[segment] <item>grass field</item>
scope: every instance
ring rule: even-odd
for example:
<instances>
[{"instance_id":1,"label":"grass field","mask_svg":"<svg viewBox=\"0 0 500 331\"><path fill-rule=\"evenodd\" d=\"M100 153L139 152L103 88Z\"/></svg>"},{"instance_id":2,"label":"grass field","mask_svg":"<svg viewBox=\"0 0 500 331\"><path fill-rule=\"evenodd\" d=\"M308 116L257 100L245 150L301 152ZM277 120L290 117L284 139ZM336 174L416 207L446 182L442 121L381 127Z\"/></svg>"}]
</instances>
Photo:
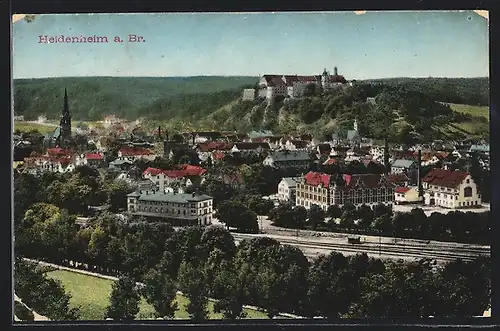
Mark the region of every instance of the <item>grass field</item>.
<instances>
[{"instance_id":1,"label":"grass field","mask_svg":"<svg viewBox=\"0 0 500 331\"><path fill-rule=\"evenodd\" d=\"M459 104L450 104L451 109L457 112L473 115L474 116L483 117L489 120L489 107L487 106L478 106Z\"/></svg>"},{"instance_id":2,"label":"grass field","mask_svg":"<svg viewBox=\"0 0 500 331\"><path fill-rule=\"evenodd\" d=\"M66 291L70 293L72 297L70 303L74 307L80 307L81 320L103 320L106 308L108 305L113 281L63 270L47 272L47 276L61 281ZM140 310L136 318L139 319L149 319L154 318L154 309L142 298L140 305ZM176 299L178 303L179 308L175 315L176 319L188 319L189 317L186 308L188 301L184 296L178 295ZM247 313L247 318L267 318L266 313L245 309ZM210 318L215 319L221 319L223 315L213 313L213 303L209 302L208 306L210 313Z\"/></svg>"},{"instance_id":3,"label":"grass field","mask_svg":"<svg viewBox=\"0 0 500 331\"><path fill-rule=\"evenodd\" d=\"M28 132L33 130L37 130L41 133L45 133L52 132L57 128L53 126L34 123L20 122L16 121L15 123L14 121L14 131L19 130L23 132Z\"/></svg>"}]
</instances>

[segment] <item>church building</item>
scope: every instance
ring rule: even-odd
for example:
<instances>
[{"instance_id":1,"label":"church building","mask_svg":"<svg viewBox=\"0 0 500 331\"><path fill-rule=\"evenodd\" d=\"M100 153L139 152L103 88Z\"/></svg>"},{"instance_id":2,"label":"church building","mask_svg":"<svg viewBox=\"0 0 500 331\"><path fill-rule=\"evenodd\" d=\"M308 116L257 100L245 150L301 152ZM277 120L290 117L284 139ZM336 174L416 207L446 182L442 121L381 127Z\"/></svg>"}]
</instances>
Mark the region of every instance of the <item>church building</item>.
<instances>
[{"instance_id":1,"label":"church building","mask_svg":"<svg viewBox=\"0 0 500 331\"><path fill-rule=\"evenodd\" d=\"M53 132L48 134L45 138L46 144L48 148L59 147L64 148L68 148L70 144L71 140L71 132L72 128L71 125L71 115L69 109L67 91L65 88L64 97L64 104L59 126Z\"/></svg>"}]
</instances>

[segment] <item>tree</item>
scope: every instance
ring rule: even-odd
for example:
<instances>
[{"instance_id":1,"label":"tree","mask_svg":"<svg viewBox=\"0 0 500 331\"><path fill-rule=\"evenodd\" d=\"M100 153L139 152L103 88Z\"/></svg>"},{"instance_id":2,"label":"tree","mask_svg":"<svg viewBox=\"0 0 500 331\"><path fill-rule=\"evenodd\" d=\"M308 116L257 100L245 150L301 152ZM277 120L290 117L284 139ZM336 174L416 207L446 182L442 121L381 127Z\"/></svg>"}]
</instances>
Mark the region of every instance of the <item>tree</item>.
<instances>
[{"instance_id":1,"label":"tree","mask_svg":"<svg viewBox=\"0 0 500 331\"><path fill-rule=\"evenodd\" d=\"M206 283L205 281L206 275L203 269L188 263L183 262L180 266L178 280L179 286L182 292L186 295L189 300L187 307L187 311L189 314L191 320L199 322L207 319L209 313L207 307L208 301Z\"/></svg>"},{"instance_id":2,"label":"tree","mask_svg":"<svg viewBox=\"0 0 500 331\"><path fill-rule=\"evenodd\" d=\"M135 317L139 311L140 296L137 290L135 281L132 278L124 276L126 277L121 277L113 284L110 299L110 303L106 310L106 317L118 320L130 321L135 319Z\"/></svg>"},{"instance_id":3,"label":"tree","mask_svg":"<svg viewBox=\"0 0 500 331\"><path fill-rule=\"evenodd\" d=\"M205 228L201 238L201 245L203 248L204 254L203 252L204 258L208 257L211 252L216 249L219 249L223 255L224 259L230 260L234 255L236 251L236 247L234 241L234 239L230 232L222 227L218 226L210 226Z\"/></svg>"},{"instance_id":4,"label":"tree","mask_svg":"<svg viewBox=\"0 0 500 331\"><path fill-rule=\"evenodd\" d=\"M301 206L298 206L294 208L292 204L288 203L284 203L274 208L269 211L269 219L275 226L279 226L289 228L301 229L305 228L305 224L307 215L307 210Z\"/></svg>"},{"instance_id":5,"label":"tree","mask_svg":"<svg viewBox=\"0 0 500 331\"><path fill-rule=\"evenodd\" d=\"M119 212L119 211L127 208L127 194L132 193L133 189L129 184L124 181L113 181L107 185L106 189L107 197L107 202L109 205L109 210L113 212Z\"/></svg>"},{"instance_id":6,"label":"tree","mask_svg":"<svg viewBox=\"0 0 500 331\"><path fill-rule=\"evenodd\" d=\"M228 200L230 201L225 201L220 204L217 211L216 216L222 223L225 223L227 228L232 227L236 227L239 231L253 233L258 233L259 227L257 220L257 215L246 206L240 202L236 201Z\"/></svg>"},{"instance_id":7,"label":"tree","mask_svg":"<svg viewBox=\"0 0 500 331\"><path fill-rule=\"evenodd\" d=\"M246 314L243 310L243 306L245 297L244 284L239 276L235 267L232 263L226 263L217 274L214 280L214 284L213 286L215 295L219 300L214 305L214 312L222 312L224 318L227 319L245 318Z\"/></svg>"},{"instance_id":8,"label":"tree","mask_svg":"<svg viewBox=\"0 0 500 331\"><path fill-rule=\"evenodd\" d=\"M144 282L145 286L143 290L144 297L146 298L147 302L153 306L158 317L165 319L169 319L173 318L178 308L178 304L175 300L177 291L175 281L167 274L162 273L162 270L154 269L150 269L150 270L145 277Z\"/></svg>"},{"instance_id":9,"label":"tree","mask_svg":"<svg viewBox=\"0 0 500 331\"><path fill-rule=\"evenodd\" d=\"M364 229L366 230L370 230L373 222L374 220L374 213L372 209L368 206L364 204L358 208L357 214L361 220L361 222L360 226Z\"/></svg>"},{"instance_id":10,"label":"tree","mask_svg":"<svg viewBox=\"0 0 500 331\"><path fill-rule=\"evenodd\" d=\"M332 218L333 219L340 218L342 214L342 212L340 208L336 205L329 205L327 211L327 216Z\"/></svg>"},{"instance_id":11,"label":"tree","mask_svg":"<svg viewBox=\"0 0 500 331\"><path fill-rule=\"evenodd\" d=\"M320 224L324 223L325 215L326 217L324 210L319 206L315 204L313 204L308 211L308 217L309 223L312 229L313 230L317 230L316 229L319 223Z\"/></svg>"}]
</instances>

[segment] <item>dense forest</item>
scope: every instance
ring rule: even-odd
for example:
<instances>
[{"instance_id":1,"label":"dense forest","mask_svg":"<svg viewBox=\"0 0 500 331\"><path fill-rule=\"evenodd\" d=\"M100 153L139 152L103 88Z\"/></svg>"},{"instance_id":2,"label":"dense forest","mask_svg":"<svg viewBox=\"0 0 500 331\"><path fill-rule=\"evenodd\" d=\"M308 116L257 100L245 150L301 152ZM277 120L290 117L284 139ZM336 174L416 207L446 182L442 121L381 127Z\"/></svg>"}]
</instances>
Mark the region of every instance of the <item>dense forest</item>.
<instances>
[{"instance_id":1,"label":"dense forest","mask_svg":"<svg viewBox=\"0 0 500 331\"><path fill-rule=\"evenodd\" d=\"M469 78L406 78L395 78L368 80L363 81L367 83L374 83L393 86L402 86L415 88L428 95L433 99L438 101L450 103L487 106L489 105L489 80L487 77Z\"/></svg>"},{"instance_id":2,"label":"dense forest","mask_svg":"<svg viewBox=\"0 0 500 331\"><path fill-rule=\"evenodd\" d=\"M58 118L63 105L64 88L68 90L69 105L75 120L100 120L104 114L115 114L123 118L135 119L139 116L147 116L160 117L164 119L182 114L186 111L197 109L204 111L214 104L223 102L225 104L240 96L243 86L253 85L257 79L256 77L234 76L229 77L207 76L197 77L81 77L34 79L14 79L14 109L15 115L23 115L27 118L36 118L44 113L48 118ZM187 103L188 98L192 103ZM168 111L163 107L169 107Z\"/></svg>"},{"instance_id":3,"label":"dense forest","mask_svg":"<svg viewBox=\"0 0 500 331\"><path fill-rule=\"evenodd\" d=\"M68 89L71 110L75 120L100 120L104 114L113 114L129 119L146 118L154 126L161 124L177 128L242 130L259 129L270 129L278 132L303 131L323 136L336 132L344 136L356 118L360 126L361 135L377 139L388 134L392 140L410 142L426 137L426 139L477 138L487 138L489 134L488 114L489 78L398 78L362 81L356 82L354 86L334 91L322 91L312 86L308 87L304 99L280 100L268 105L262 97L252 101L241 101L242 88L255 86L256 77L196 77L140 78L87 77L80 78L15 80L15 113L29 119L45 113L49 118L58 118L62 105L63 89Z\"/></svg>"}]
</instances>

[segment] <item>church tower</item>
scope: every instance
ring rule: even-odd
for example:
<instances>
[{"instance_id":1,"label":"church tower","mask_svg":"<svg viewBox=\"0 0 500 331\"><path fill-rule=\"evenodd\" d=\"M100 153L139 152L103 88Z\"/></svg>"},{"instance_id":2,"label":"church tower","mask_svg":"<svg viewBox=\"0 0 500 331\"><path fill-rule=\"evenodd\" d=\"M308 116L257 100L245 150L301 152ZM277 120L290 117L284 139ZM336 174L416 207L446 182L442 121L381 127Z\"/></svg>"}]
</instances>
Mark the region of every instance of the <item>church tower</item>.
<instances>
[{"instance_id":1,"label":"church tower","mask_svg":"<svg viewBox=\"0 0 500 331\"><path fill-rule=\"evenodd\" d=\"M60 136L61 142L68 140L71 136L71 115L69 109L67 91L65 88L64 101L64 105L61 118L60 121Z\"/></svg>"},{"instance_id":2,"label":"church tower","mask_svg":"<svg viewBox=\"0 0 500 331\"><path fill-rule=\"evenodd\" d=\"M354 122L353 126L353 130L357 132L359 131L358 128L359 128L358 125L357 119L355 119Z\"/></svg>"}]
</instances>

